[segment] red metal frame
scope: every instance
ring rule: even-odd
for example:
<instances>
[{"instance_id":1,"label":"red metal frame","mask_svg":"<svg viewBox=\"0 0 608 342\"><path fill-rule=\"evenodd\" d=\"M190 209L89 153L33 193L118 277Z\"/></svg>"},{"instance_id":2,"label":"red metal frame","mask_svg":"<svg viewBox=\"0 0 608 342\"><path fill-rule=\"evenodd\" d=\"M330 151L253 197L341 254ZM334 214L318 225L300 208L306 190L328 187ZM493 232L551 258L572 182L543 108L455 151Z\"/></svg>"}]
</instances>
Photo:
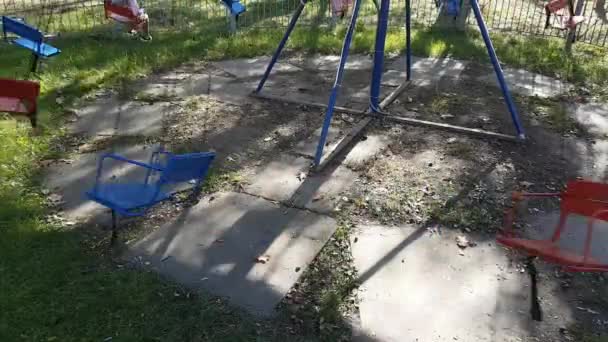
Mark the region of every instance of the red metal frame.
<instances>
[{"instance_id":1,"label":"red metal frame","mask_svg":"<svg viewBox=\"0 0 608 342\"><path fill-rule=\"evenodd\" d=\"M537 256L548 261L561 265L565 269L571 271L580 271L588 272L593 271L608 272L608 264L599 262L591 257L591 244L593 237L594 224L596 220L608 221L608 184L577 180L568 183L565 191L561 193L536 193L514 192L512 196L513 206L506 211L503 229L496 238L498 242L508 247L521 250L533 256ZM560 217L559 222L550 239L546 240L532 240L517 237L513 229L517 203L527 198L557 198L561 199L560 208ZM566 226L567 217L571 214L578 214L589 218L586 232L586 236L582 255L561 249L557 243Z\"/></svg>"},{"instance_id":2,"label":"red metal frame","mask_svg":"<svg viewBox=\"0 0 608 342\"><path fill-rule=\"evenodd\" d=\"M0 77L0 112L6 112L15 115L23 115L28 117L33 127L36 127L37 121L37 99L40 93L40 85L35 82L23 80L1 79Z\"/></svg>"}]
</instances>

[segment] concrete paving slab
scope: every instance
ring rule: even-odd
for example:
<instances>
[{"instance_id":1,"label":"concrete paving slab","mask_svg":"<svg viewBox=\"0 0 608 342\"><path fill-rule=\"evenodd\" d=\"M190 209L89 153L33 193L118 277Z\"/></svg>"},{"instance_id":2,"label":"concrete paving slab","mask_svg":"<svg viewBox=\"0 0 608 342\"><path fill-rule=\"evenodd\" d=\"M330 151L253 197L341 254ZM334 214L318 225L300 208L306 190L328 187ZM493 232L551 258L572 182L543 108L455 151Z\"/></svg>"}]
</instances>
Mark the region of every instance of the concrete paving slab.
<instances>
[{"instance_id":1,"label":"concrete paving slab","mask_svg":"<svg viewBox=\"0 0 608 342\"><path fill-rule=\"evenodd\" d=\"M503 68L504 76L510 88L510 90L516 93L527 96L537 96L545 98L552 97L565 93L570 89L570 85L554 78L534 73L521 69ZM497 87L500 87L495 74L496 73L492 72L486 75L478 77L477 81Z\"/></svg>"},{"instance_id":2,"label":"concrete paving slab","mask_svg":"<svg viewBox=\"0 0 608 342\"><path fill-rule=\"evenodd\" d=\"M603 182L608 182L608 140L602 140L600 141L596 141L592 146L593 153L594 157L594 162L592 174L592 179Z\"/></svg>"},{"instance_id":3,"label":"concrete paving slab","mask_svg":"<svg viewBox=\"0 0 608 342\"><path fill-rule=\"evenodd\" d=\"M193 74L188 78L184 80L184 81L177 85L172 88L173 92L179 97L185 97L192 96L205 95L210 93L210 75L204 74Z\"/></svg>"},{"instance_id":4,"label":"concrete paving slab","mask_svg":"<svg viewBox=\"0 0 608 342\"><path fill-rule=\"evenodd\" d=\"M253 77L259 77L263 75L271 58L270 56L262 56L258 57L245 59L237 59L215 62L214 61L213 66L221 69L239 79ZM279 61L273 68L273 73L296 72L303 70L291 64Z\"/></svg>"},{"instance_id":5,"label":"concrete paving slab","mask_svg":"<svg viewBox=\"0 0 608 342\"><path fill-rule=\"evenodd\" d=\"M293 64L300 65L304 68L322 71L336 71L339 65L340 56L315 55L311 57L305 57L301 59L289 59ZM373 61L371 57L366 55L354 55L349 55L349 56L345 65L345 70L371 70L373 66Z\"/></svg>"},{"instance_id":6,"label":"concrete paving slab","mask_svg":"<svg viewBox=\"0 0 608 342\"><path fill-rule=\"evenodd\" d=\"M438 81L443 77L459 78L469 63L470 62L447 58L427 58L413 57L412 62L412 80L419 82L421 86L430 85ZM402 83L405 78L401 73L406 71L405 57L401 57L393 61L387 63L387 69L398 71L386 74L383 78L383 83L390 84L396 84L397 86Z\"/></svg>"},{"instance_id":7,"label":"concrete paving slab","mask_svg":"<svg viewBox=\"0 0 608 342\"><path fill-rule=\"evenodd\" d=\"M275 160L266 165L259 167L249 179L249 183L244 189L248 193L265 198L283 202L291 200L296 192L302 184L301 173L307 173L313 161L306 158L282 154Z\"/></svg>"},{"instance_id":8,"label":"concrete paving slab","mask_svg":"<svg viewBox=\"0 0 608 342\"><path fill-rule=\"evenodd\" d=\"M577 122L588 130L592 134L602 137L608 137L608 104L602 103L595 103L591 103L581 104L577 104L568 108L570 114Z\"/></svg>"},{"instance_id":9,"label":"concrete paving slab","mask_svg":"<svg viewBox=\"0 0 608 342\"><path fill-rule=\"evenodd\" d=\"M301 141L297 143L293 150L294 153L312 158L314 158L318 144L322 129L320 126L310 137L305 140ZM335 126L330 126L327 137L326 144L324 151L332 150L338 143L340 138L344 136L347 132L343 127L339 127ZM335 116L334 119L338 119Z\"/></svg>"},{"instance_id":10,"label":"concrete paving slab","mask_svg":"<svg viewBox=\"0 0 608 342\"><path fill-rule=\"evenodd\" d=\"M170 109L171 105L166 102L158 102L151 104L136 102L129 102L124 105L119 120L118 135L125 136L151 136L160 135L162 131L162 122L164 117Z\"/></svg>"},{"instance_id":11,"label":"concrete paving slab","mask_svg":"<svg viewBox=\"0 0 608 342\"><path fill-rule=\"evenodd\" d=\"M43 185L52 192L62 196L61 208L64 216L71 219L89 219L104 213L105 208L93 202L87 200L84 193L93 187L100 155L108 151L102 151L95 153L78 155L68 163L54 163L46 170ZM139 168L129 164L107 160L104 164L102 181L110 180L115 177L128 180L143 179L145 173ZM158 147L154 145L135 145L130 147L118 148L115 152L128 158L147 162L152 152Z\"/></svg>"},{"instance_id":12,"label":"concrete paving slab","mask_svg":"<svg viewBox=\"0 0 608 342\"><path fill-rule=\"evenodd\" d=\"M463 255L459 255L459 250L454 241L454 232L444 232L440 235L432 235L413 226L394 227L363 225L357 228L352 240L353 256L361 280L360 303L361 327L355 330L355 341L395 342L400 341L504 341L524 333L529 317L529 290L526 286L526 276L510 268L501 248L496 247L493 242L479 242L476 247L466 249Z\"/></svg>"},{"instance_id":13,"label":"concrete paving slab","mask_svg":"<svg viewBox=\"0 0 608 342\"><path fill-rule=\"evenodd\" d=\"M365 165L369 161L375 158L387 148L391 141L391 139L385 135L371 134L365 136L365 139L358 141L347 154L343 162L344 165L354 169L358 169Z\"/></svg>"},{"instance_id":14,"label":"concrete paving slab","mask_svg":"<svg viewBox=\"0 0 608 342\"><path fill-rule=\"evenodd\" d=\"M332 212L337 208L342 197L340 195L354 184L358 176L356 173L343 166L338 166L335 170L327 171L320 173L311 175L305 179L293 197L294 203L296 206L305 208L316 212L328 214Z\"/></svg>"},{"instance_id":15,"label":"concrete paving slab","mask_svg":"<svg viewBox=\"0 0 608 342\"><path fill-rule=\"evenodd\" d=\"M399 86L406 81L406 72L398 70L388 70L383 74L382 81L382 86L397 87Z\"/></svg>"},{"instance_id":16,"label":"concrete paving slab","mask_svg":"<svg viewBox=\"0 0 608 342\"><path fill-rule=\"evenodd\" d=\"M167 224L132 246L127 254L128 258L150 263L149 267L190 287L204 289L214 294L227 297L233 303L260 315L272 315L275 307L298 279L305 269L336 229L336 221L328 217L300 210L281 207L267 200L241 193L218 193L212 198L205 198L199 204L184 212L174 221ZM269 256L267 263L258 263L254 260L260 256Z\"/></svg>"},{"instance_id":17,"label":"concrete paving slab","mask_svg":"<svg viewBox=\"0 0 608 342\"><path fill-rule=\"evenodd\" d=\"M70 125L69 128L70 132L87 136L92 137L99 135L111 135L115 134L118 123L118 119L122 106L122 101L121 101L115 97L110 97L108 98L101 98L92 103L77 110L76 113L78 117L77 121Z\"/></svg>"},{"instance_id":18,"label":"concrete paving slab","mask_svg":"<svg viewBox=\"0 0 608 342\"><path fill-rule=\"evenodd\" d=\"M256 100L249 96L253 90L257 87L258 81L254 80L243 81L225 77L212 75L209 89L210 93L210 97L219 101L235 105L243 105Z\"/></svg>"}]
</instances>

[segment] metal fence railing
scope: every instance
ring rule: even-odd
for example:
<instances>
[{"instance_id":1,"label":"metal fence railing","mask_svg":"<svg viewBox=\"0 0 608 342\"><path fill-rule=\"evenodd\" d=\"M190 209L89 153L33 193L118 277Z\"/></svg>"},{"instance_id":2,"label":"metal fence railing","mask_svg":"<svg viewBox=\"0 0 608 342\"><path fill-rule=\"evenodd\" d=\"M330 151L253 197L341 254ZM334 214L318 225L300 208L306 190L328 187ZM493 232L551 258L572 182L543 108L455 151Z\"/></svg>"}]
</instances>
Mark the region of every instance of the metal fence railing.
<instances>
[{"instance_id":1,"label":"metal fence railing","mask_svg":"<svg viewBox=\"0 0 608 342\"><path fill-rule=\"evenodd\" d=\"M103 11L103 0L0 0L0 15L13 15L23 17L30 23L50 32L69 32L89 30L97 26L107 24ZM148 12L154 27L171 27L180 28L203 27L207 30L226 30L228 23L225 10L218 0L139 0L141 5ZM544 0L479 0L489 30L513 32L541 36L565 37L566 32L555 28L544 29L545 21ZM239 18L239 27L285 27L291 14L298 5L299 0L243 0L248 10ZM577 27L577 41L605 47L608 43L608 18L605 0L578 0L583 2L581 14L586 17L586 21ZM299 25L329 25L331 21L329 6L329 0L318 0L309 2ZM433 25L439 16L434 0L412 0L412 12L413 22L422 25ZM391 6L390 26L402 26L404 21L405 0L393 0ZM372 1L364 1L360 16L366 23L375 21L376 10ZM464 11L466 23L475 27L475 21L471 13Z\"/></svg>"}]
</instances>

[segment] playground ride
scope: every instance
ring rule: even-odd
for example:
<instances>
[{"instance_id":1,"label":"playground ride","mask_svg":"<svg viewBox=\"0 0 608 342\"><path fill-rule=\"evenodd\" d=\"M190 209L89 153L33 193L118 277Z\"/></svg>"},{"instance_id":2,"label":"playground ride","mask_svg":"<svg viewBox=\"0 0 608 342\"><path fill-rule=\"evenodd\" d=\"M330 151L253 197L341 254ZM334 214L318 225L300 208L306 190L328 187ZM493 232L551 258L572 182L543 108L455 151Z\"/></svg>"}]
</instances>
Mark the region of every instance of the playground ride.
<instances>
[{"instance_id":1,"label":"playground ride","mask_svg":"<svg viewBox=\"0 0 608 342\"><path fill-rule=\"evenodd\" d=\"M215 157L214 152L194 153L178 155L165 151L161 148L153 153L148 163L131 160L116 154L105 154L100 157L94 187L86 192L86 196L91 200L111 209L112 217L112 232L111 241L114 242L117 236L117 214L129 217L142 216L153 206L172 197L175 193L166 192L163 188L176 183L195 181L194 191L199 192L209 168ZM145 175L141 181L126 181L113 178L111 182L102 182L104 161L111 159L121 162L127 163L139 168L143 168Z\"/></svg>"},{"instance_id":2,"label":"playground ride","mask_svg":"<svg viewBox=\"0 0 608 342\"><path fill-rule=\"evenodd\" d=\"M127 0L127 6L125 6L113 3L112 0L104 0L104 10L106 19L112 19L121 24L125 24L130 32L138 32L143 40L151 40L152 38L149 32L149 18L144 9L140 8L136 0Z\"/></svg>"},{"instance_id":3,"label":"playground ride","mask_svg":"<svg viewBox=\"0 0 608 342\"><path fill-rule=\"evenodd\" d=\"M111 0L104 0L104 10L106 19L112 19L118 22L128 25L130 30L133 29L140 31L140 27L145 24L147 24L148 19L143 17L142 16L139 10L135 10L137 6L132 7L113 4ZM245 6L238 0L221 0L227 11L227 13L230 18L230 25L231 31L236 31L236 27L239 15L245 12L246 10Z\"/></svg>"},{"instance_id":4,"label":"playground ride","mask_svg":"<svg viewBox=\"0 0 608 342\"><path fill-rule=\"evenodd\" d=\"M608 272L608 261L596 260L592 255L592 245L594 229L594 224L599 220L608 221L608 184L603 184L586 181L579 180L569 182L562 193L536 193L514 192L512 196L513 204L506 211L503 230L497 235L497 241L504 246L520 251L529 256L528 267L532 282L532 307L531 311L533 319L542 321L542 314L538 300L536 287L537 281L536 276L537 272L533 264L533 259L537 257L548 262L561 266L565 271L580 272ZM560 202L560 214L559 221L549 238L538 240L518 237L513 229L517 206L521 201L529 199L545 199L548 198L558 198ZM578 215L588 218L587 228L582 251L560 246L562 234L567 230L567 220L572 215Z\"/></svg>"},{"instance_id":5,"label":"playground ride","mask_svg":"<svg viewBox=\"0 0 608 342\"><path fill-rule=\"evenodd\" d=\"M551 26L562 30L569 29L573 30L586 19L583 16L575 15L575 10L573 0L552 0L545 5L545 12L546 16L545 29ZM551 23L551 18L552 14L554 17L553 26Z\"/></svg>"},{"instance_id":6,"label":"playground ride","mask_svg":"<svg viewBox=\"0 0 608 342\"><path fill-rule=\"evenodd\" d=\"M31 72L36 72L38 67L40 57L45 58L49 58L58 55L61 51L57 48L45 43L45 36L41 31L34 27L27 24L22 20L17 19L5 16L2 17L3 36L4 40L12 44L26 49L32 52ZM9 33L18 36L15 38L9 38Z\"/></svg>"},{"instance_id":7,"label":"playground ride","mask_svg":"<svg viewBox=\"0 0 608 342\"><path fill-rule=\"evenodd\" d=\"M382 0L378 16L369 101L369 106L367 110L359 110L335 106L342 85L343 75L355 29L362 0L356 0L348 28L344 39L334 83L329 98L327 105L302 101L281 97L266 95L262 93L263 88L274 67L308 0L302 0L292 16L286 31L270 61L261 80L251 96L260 98L307 105L326 109L323 125L314 160L314 164L317 171L322 169L360 134L370 123L375 118L381 118L400 123L418 125L476 135L497 139L513 141L521 141L525 139L525 133L520 121L518 112L514 103L490 38L477 0L470 0L471 6L481 33L515 129L517 135L509 135L471 128L392 115L384 111L398 96L412 85L411 12L410 0L406 0L406 16L405 20L406 42L406 78L403 83L380 102L380 89L384 65L384 53L389 15L390 0ZM351 131L347 133L332 151L325 155L323 153L334 111L367 116L357 123Z\"/></svg>"},{"instance_id":8,"label":"playground ride","mask_svg":"<svg viewBox=\"0 0 608 342\"><path fill-rule=\"evenodd\" d=\"M438 13L445 13L445 14L454 18L455 19L460 16L460 12L462 7L462 0L436 0L435 4L438 9ZM442 12L442 10L445 10L445 12Z\"/></svg>"},{"instance_id":9,"label":"playground ride","mask_svg":"<svg viewBox=\"0 0 608 342\"><path fill-rule=\"evenodd\" d=\"M239 16L246 11L246 7L238 0L220 0L226 9L227 15L229 19L230 25L230 31L236 33Z\"/></svg>"},{"instance_id":10,"label":"playground ride","mask_svg":"<svg viewBox=\"0 0 608 342\"><path fill-rule=\"evenodd\" d=\"M13 116L25 116L30 120L31 126L35 128L37 125L37 101L40 91L40 85L36 82L21 80L4 79L0 78L0 112L8 113Z\"/></svg>"}]
</instances>

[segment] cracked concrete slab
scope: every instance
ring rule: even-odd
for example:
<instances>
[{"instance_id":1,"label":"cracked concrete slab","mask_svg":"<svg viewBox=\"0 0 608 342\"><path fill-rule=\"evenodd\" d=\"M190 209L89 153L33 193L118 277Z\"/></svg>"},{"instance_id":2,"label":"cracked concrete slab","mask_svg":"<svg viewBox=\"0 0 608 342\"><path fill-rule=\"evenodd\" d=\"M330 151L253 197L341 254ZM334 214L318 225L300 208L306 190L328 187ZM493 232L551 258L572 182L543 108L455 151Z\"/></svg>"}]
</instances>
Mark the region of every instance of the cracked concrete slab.
<instances>
[{"instance_id":1,"label":"cracked concrete slab","mask_svg":"<svg viewBox=\"0 0 608 342\"><path fill-rule=\"evenodd\" d=\"M245 192L276 201L287 202L292 200L295 193L302 185L302 181L300 175L303 173L307 173L312 163L311 159L284 154L280 154L278 158L267 164L258 168L250 178L249 183L245 188Z\"/></svg>"},{"instance_id":2,"label":"cracked concrete slab","mask_svg":"<svg viewBox=\"0 0 608 342\"><path fill-rule=\"evenodd\" d=\"M323 172L310 175L306 178L293 197L293 202L296 206L305 208L313 211L327 214L336 210L341 199L341 194L355 183L358 175L346 167L339 166L333 170L324 170Z\"/></svg>"},{"instance_id":3,"label":"cracked concrete slab","mask_svg":"<svg viewBox=\"0 0 608 342\"><path fill-rule=\"evenodd\" d=\"M119 120L118 130L117 134L123 136L156 136L161 134L163 125L163 118L171 108L171 104L166 102L158 102L150 104L139 102L128 102L123 107Z\"/></svg>"},{"instance_id":4,"label":"cracked concrete slab","mask_svg":"<svg viewBox=\"0 0 608 342\"><path fill-rule=\"evenodd\" d=\"M412 78L422 86L430 85L438 81L443 77L459 78L470 62L447 58L428 58L412 57ZM405 57L401 57L393 61L387 63L387 69L395 71L385 73L383 80L384 84L397 86L405 80L405 72L406 68Z\"/></svg>"},{"instance_id":5,"label":"cracked concrete slab","mask_svg":"<svg viewBox=\"0 0 608 342\"><path fill-rule=\"evenodd\" d=\"M242 59L236 59L216 62L212 63L214 67L219 68L235 77L240 79L254 77L259 77L263 75L271 58L270 56L263 56L259 57ZM273 69L273 73L281 73L302 71L303 70L291 64L280 61L275 64Z\"/></svg>"},{"instance_id":6,"label":"cracked concrete slab","mask_svg":"<svg viewBox=\"0 0 608 342\"><path fill-rule=\"evenodd\" d=\"M570 89L570 85L554 78L520 69L503 68L504 77L511 90L516 93L527 96L536 96L545 98L552 97L565 93ZM477 81L497 87L500 87L494 71L486 75L478 77Z\"/></svg>"},{"instance_id":7,"label":"cracked concrete slab","mask_svg":"<svg viewBox=\"0 0 608 342\"><path fill-rule=\"evenodd\" d=\"M368 134L364 139L360 139L348 152L345 157L343 164L355 170L359 169L365 165L366 163L375 158L391 143L391 139L385 135L373 134Z\"/></svg>"},{"instance_id":8,"label":"cracked concrete slab","mask_svg":"<svg viewBox=\"0 0 608 342\"><path fill-rule=\"evenodd\" d=\"M396 342L401 341L472 341L505 340L525 334L529 315L527 311L529 304L526 276L510 266L501 249L492 242L479 242L475 248L467 248L461 256L454 240L455 232L448 231L431 235L424 229L411 226L393 227L374 225L362 225L357 227L352 239L354 261L360 276L360 312L361 326L354 330L354 341Z\"/></svg>"},{"instance_id":9,"label":"cracked concrete slab","mask_svg":"<svg viewBox=\"0 0 608 342\"><path fill-rule=\"evenodd\" d=\"M69 127L70 132L84 135L90 137L101 135L112 135L116 133L116 129L118 125L118 120L122 106L122 101L115 97L109 97L105 98L99 98L93 103L78 109L76 112L78 119L73 123Z\"/></svg>"},{"instance_id":10,"label":"cracked concrete slab","mask_svg":"<svg viewBox=\"0 0 608 342\"><path fill-rule=\"evenodd\" d=\"M303 271L314 258L336 229L335 219L301 210L283 207L264 199L241 193L219 193L202 200L192 208L186 210L177 218L130 247L126 257L191 287L204 289L216 295L227 297L232 303L245 308L256 314L272 315L276 306L299 278ZM265 263L255 261L260 256L268 257Z\"/></svg>"},{"instance_id":11,"label":"cracked concrete slab","mask_svg":"<svg viewBox=\"0 0 608 342\"><path fill-rule=\"evenodd\" d=\"M312 158L314 158L321 134L322 128L316 129L312 135L305 140L301 141L297 143L293 150L294 153ZM345 135L347 130L341 127L334 126L330 126L327 136L326 142L325 146L324 151L332 150L338 144L341 137Z\"/></svg>"},{"instance_id":12,"label":"cracked concrete slab","mask_svg":"<svg viewBox=\"0 0 608 342\"><path fill-rule=\"evenodd\" d=\"M579 104L573 105L568 108L570 114L577 122L588 130L592 134L602 137L608 138L608 104L590 102L592 103Z\"/></svg>"},{"instance_id":13,"label":"cracked concrete slab","mask_svg":"<svg viewBox=\"0 0 608 342\"><path fill-rule=\"evenodd\" d=\"M325 55L316 55L311 57L295 58L290 59L291 63L302 66L303 68L324 71L336 71L339 65L340 60L340 56L332 55L329 56ZM367 55L360 55L354 54L349 56L345 65L345 70L371 70L373 66L373 61L371 57Z\"/></svg>"}]
</instances>

